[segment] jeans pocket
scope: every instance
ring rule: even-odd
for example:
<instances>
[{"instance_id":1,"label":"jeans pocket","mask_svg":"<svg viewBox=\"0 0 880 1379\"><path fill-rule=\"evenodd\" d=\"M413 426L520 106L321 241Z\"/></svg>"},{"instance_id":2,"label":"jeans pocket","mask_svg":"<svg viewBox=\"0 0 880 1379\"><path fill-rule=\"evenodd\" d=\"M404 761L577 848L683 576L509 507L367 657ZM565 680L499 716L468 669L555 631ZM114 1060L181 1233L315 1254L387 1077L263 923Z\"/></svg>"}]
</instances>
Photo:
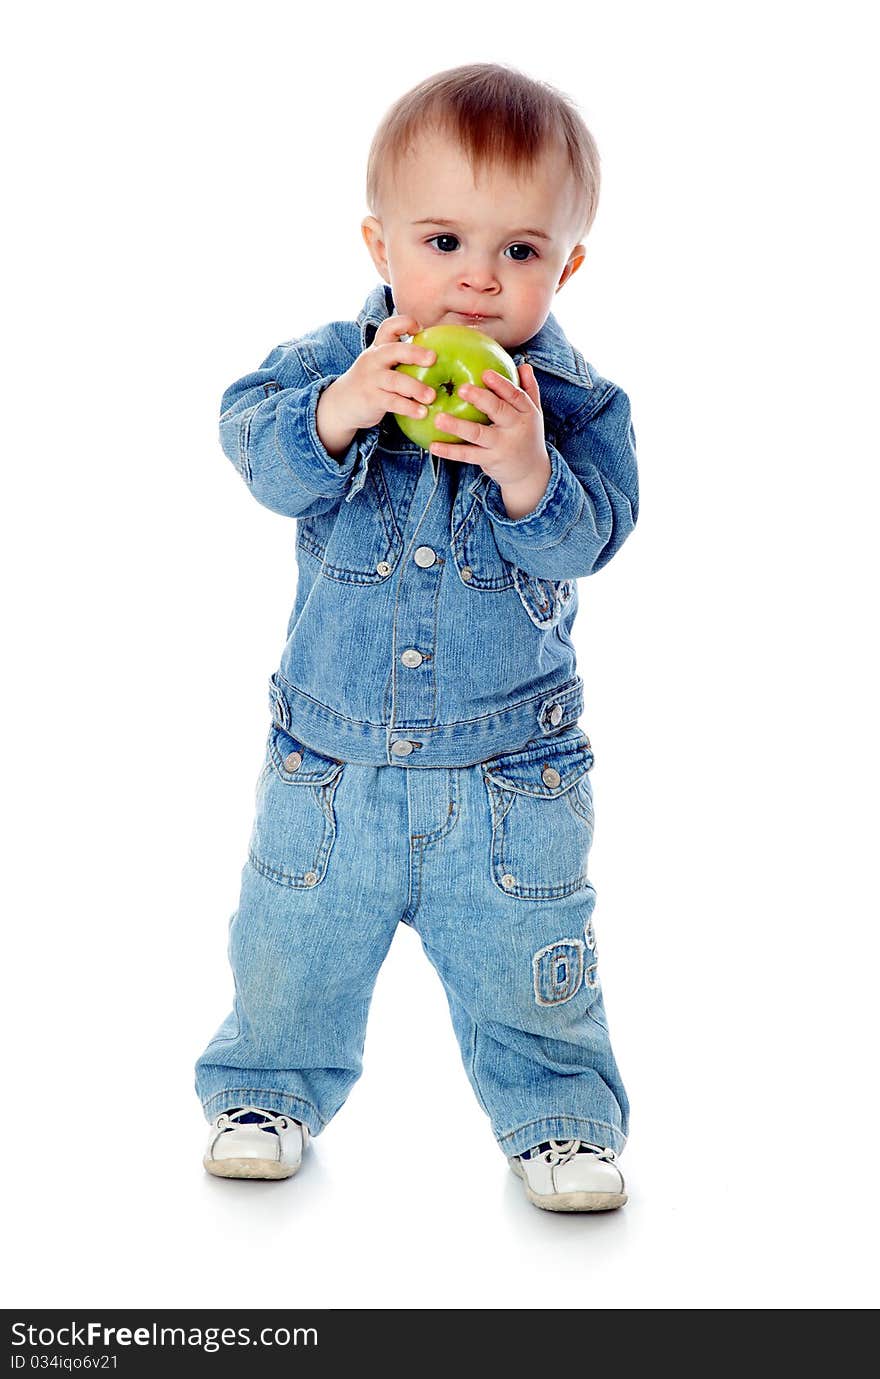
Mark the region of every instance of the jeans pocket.
<instances>
[{"instance_id":1,"label":"jeans pocket","mask_svg":"<svg viewBox=\"0 0 880 1379\"><path fill-rule=\"evenodd\" d=\"M249 861L257 872L279 885L300 888L312 888L324 879L337 830L335 795L344 770L344 762L326 756L299 742L274 722L268 736L265 762L257 784L255 818L249 848Z\"/></svg>"},{"instance_id":2,"label":"jeans pocket","mask_svg":"<svg viewBox=\"0 0 880 1379\"><path fill-rule=\"evenodd\" d=\"M593 835L592 793L586 776L594 761L588 737L578 731L575 735L535 743L483 763L482 770L490 808L492 831L490 870L493 882L507 895L530 900L555 899L587 886L588 857Z\"/></svg>"}]
</instances>

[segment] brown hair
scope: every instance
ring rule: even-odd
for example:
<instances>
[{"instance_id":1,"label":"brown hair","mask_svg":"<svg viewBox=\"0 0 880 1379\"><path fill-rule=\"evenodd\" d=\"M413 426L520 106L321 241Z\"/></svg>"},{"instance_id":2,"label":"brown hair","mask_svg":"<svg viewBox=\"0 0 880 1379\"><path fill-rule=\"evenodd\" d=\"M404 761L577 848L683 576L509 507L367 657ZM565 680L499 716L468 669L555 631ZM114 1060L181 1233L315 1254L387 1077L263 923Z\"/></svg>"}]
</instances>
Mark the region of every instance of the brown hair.
<instances>
[{"instance_id":1,"label":"brown hair","mask_svg":"<svg viewBox=\"0 0 880 1379\"><path fill-rule=\"evenodd\" d=\"M572 173L583 191L584 205L579 237L586 235L596 215L600 187L600 161L596 144L573 101L555 88L507 66L487 63L458 66L428 77L397 100L386 112L373 138L368 157L366 184L367 202L372 214L379 215L383 172L394 170L397 161L428 126L459 140L476 175L483 166L501 165L515 175L532 168L549 146L561 143L566 149Z\"/></svg>"}]
</instances>

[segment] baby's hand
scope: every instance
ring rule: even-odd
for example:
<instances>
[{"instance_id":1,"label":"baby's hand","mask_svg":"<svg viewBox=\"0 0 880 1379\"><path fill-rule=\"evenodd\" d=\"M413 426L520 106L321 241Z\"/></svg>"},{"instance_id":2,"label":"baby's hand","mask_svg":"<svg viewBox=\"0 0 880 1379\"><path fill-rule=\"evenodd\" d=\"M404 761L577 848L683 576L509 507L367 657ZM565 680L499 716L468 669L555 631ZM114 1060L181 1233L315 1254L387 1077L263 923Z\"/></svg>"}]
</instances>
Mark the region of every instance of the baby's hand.
<instances>
[{"instance_id":1,"label":"baby's hand","mask_svg":"<svg viewBox=\"0 0 880 1379\"><path fill-rule=\"evenodd\" d=\"M397 314L382 322L371 345L361 353L352 366L326 391L335 393L335 419L338 425L355 430L378 424L387 412L421 418L427 414L427 406L435 399L435 389L395 370L396 365L402 363L427 366L435 362L437 353L401 341L399 337L404 334L414 335L423 328L417 320Z\"/></svg>"},{"instance_id":2,"label":"baby's hand","mask_svg":"<svg viewBox=\"0 0 880 1379\"><path fill-rule=\"evenodd\" d=\"M520 388L495 370L485 370L482 375L483 387L468 384L458 387L459 396L487 415L492 425L456 418L441 412L435 416L436 428L460 438L458 443L430 443L430 454L478 465L503 488L526 484L526 492L536 491L536 498L546 490L551 468L545 443L543 417L538 385L532 364L521 364L518 369Z\"/></svg>"}]
</instances>

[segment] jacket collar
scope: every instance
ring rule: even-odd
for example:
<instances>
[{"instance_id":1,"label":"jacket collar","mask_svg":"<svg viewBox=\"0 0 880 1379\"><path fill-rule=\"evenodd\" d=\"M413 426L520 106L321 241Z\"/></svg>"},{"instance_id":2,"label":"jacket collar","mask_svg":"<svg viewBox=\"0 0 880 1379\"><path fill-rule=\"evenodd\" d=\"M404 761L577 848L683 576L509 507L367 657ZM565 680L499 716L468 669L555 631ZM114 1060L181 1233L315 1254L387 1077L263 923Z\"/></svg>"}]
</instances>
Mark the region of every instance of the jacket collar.
<instances>
[{"instance_id":1,"label":"jacket collar","mask_svg":"<svg viewBox=\"0 0 880 1379\"><path fill-rule=\"evenodd\" d=\"M594 378L585 359L569 342L554 316L550 313L540 330L511 354L515 363L530 362L538 369L588 389L594 387ZM357 318L361 333L362 348L366 349L371 344L380 324L395 312L391 286L381 281L371 292Z\"/></svg>"}]
</instances>

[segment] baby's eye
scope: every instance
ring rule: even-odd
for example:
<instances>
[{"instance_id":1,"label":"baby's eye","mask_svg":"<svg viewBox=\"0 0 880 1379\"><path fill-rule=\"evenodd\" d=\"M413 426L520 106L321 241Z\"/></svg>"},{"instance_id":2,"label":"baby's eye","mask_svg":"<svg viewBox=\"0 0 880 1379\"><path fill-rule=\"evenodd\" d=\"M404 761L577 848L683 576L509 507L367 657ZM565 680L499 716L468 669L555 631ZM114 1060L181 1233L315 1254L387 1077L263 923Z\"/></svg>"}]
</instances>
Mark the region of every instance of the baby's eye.
<instances>
[{"instance_id":1,"label":"baby's eye","mask_svg":"<svg viewBox=\"0 0 880 1379\"><path fill-rule=\"evenodd\" d=\"M448 234L439 234L434 236L427 240L429 244L439 240L453 241L454 243L453 247L457 247L458 241L456 236L446 233ZM441 253L451 252L451 250L445 248L441 248L438 244L438 248Z\"/></svg>"},{"instance_id":2,"label":"baby's eye","mask_svg":"<svg viewBox=\"0 0 880 1379\"><path fill-rule=\"evenodd\" d=\"M529 261L529 256L535 255L535 252L530 245L523 244L516 244L509 246L510 250L526 250L526 255L522 257L516 256L514 257L514 261L521 262L525 262Z\"/></svg>"}]
</instances>

